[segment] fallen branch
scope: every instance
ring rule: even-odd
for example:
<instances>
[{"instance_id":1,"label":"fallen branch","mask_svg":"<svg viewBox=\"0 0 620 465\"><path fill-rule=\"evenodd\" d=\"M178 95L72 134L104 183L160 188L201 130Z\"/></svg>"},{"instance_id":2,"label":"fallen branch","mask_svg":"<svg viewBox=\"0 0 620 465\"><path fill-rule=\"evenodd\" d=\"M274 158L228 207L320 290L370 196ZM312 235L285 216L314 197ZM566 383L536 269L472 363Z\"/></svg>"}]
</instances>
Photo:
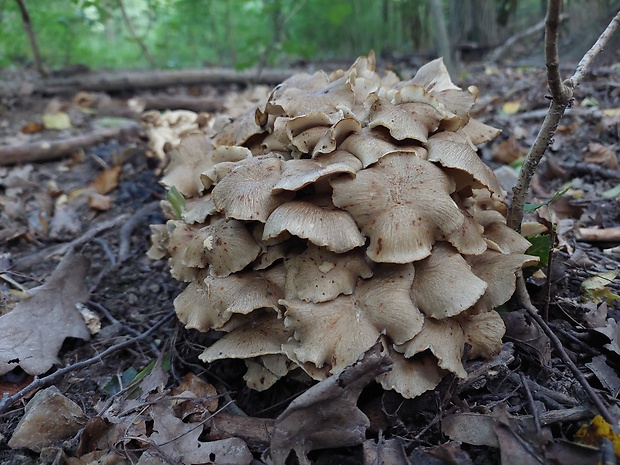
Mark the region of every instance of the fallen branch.
<instances>
[{"instance_id":1,"label":"fallen branch","mask_svg":"<svg viewBox=\"0 0 620 465\"><path fill-rule=\"evenodd\" d=\"M576 240L584 242L620 242L620 228L590 229L592 228L578 228L576 235Z\"/></svg>"},{"instance_id":2,"label":"fallen branch","mask_svg":"<svg viewBox=\"0 0 620 465\"><path fill-rule=\"evenodd\" d=\"M270 438L274 428L275 420L273 419L233 415L223 412L212 417L207 424L208 426L205 439L212 441L235 437L243 439L252 451L263 451L269 444Z\"/></svg>"},{"instance_id":3,"label":"fallen branch","mask_svg":"<svg viewBox=\"0 0 620 465\"><path fill-rule=\"evenodd\" d=\"M17 146L0 146L0 166L4 166L12 164L55 160L72 153L84 147L100 143L106 140L132 134L138 134L141 129L138 124L132 124L124 126L103 129L87 134L59 140L49 141L43 141Z\"/></svg>"},{"instance_id":4,"label":"fallen branch","mask_svg":"<svg viewBox=\"0 0 620 465\"><path fill-rule=\"evenodd\" d=\"M0 401L0 415L4 413L10 406L37 390L56 381L63 376L73 371L87 367L101 361L109 355L144 339L158 329L175 315L174 309L146 331L138 336L112 346L100 353L88 359L73 364L60 369L49 375L41 378L37 377L28 385L13 395L12 396L4 395Z\"/></svg>"},{"instance_id":5,"label":"fallen branch","mask_svg":"<svg viewBox=\"0 0 620 465\"><path fill-rule=\"evenodd\" d=\"M560 18L561 0L549 0L546 21L545 50L545 60L547 68L547 81L552 94L550 106L534 143L528 153L519 175L517 183L513 190L513 199L508 211L507 224L516 231L520 231L523 215L523 209L532 178L540 161L552 141L553 136L565 111L572 102L575 88L579 85L592 61L603 48L620 24L620 12L614 17L606 29L580 62L574 75L563 82L560 75L558 49L557 43Z\"/></svg>"},{"instance_id":6,"label":"fallen branch","mask_svg":"<svg viewBox=\"0 0 620 465\"><path fill-rule=\"evenodd\" d=\"M293 72L289 70L264 70L258 75L255 69L241 71L225 68L205 68L202 69L129 71L87 74L61 78L51 78L32 81L32 93L56 94L67 93L73 94L79 90L90 91L105 91L109 92L151 88L161 88L171 86L235 84L246 85L252 83L277 84L291 76ZM19 96L23 91L23 82L0 83L0 96Z\"/></svg>"},{"instance_id":7,"label":"fallen branch","mask_svg":"<svg viewBox=\"0 0 620 465\"><path fill-rule=\"evenodd\" d=\"M493 62L498 60L504 55L507 50L517 42L527 37L529 37L541 31L545 28L545 21L543 20L528 28L515 34L507 39L504 44L497 48L489 55L487 60ZM565 13L560 16L560 22L565 21L570 16Z\"/></svg>"},{"instance_id":8,"label":"fallen branch","mask_svg":"<svg viewBox=\"0 0 620 465\"><path fill-rule=\"evenodd\" d=\"M136 108L140 109L140 112L148 110L176 110L181 109L193 111L198 113L203 112L216 112L221 110L224 105L224 99L213 97L174 96L158 95L156 96L143 96L132 99Z\"/></svg>"}]
</instances>

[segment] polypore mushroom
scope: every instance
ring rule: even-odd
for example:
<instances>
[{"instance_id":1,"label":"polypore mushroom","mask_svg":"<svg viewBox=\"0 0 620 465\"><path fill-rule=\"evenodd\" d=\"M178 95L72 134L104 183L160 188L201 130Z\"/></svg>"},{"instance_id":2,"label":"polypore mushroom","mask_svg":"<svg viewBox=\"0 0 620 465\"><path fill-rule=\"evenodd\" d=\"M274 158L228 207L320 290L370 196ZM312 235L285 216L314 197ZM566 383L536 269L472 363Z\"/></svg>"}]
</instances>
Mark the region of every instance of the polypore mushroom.
<instances>
[{"instance_id":1,"label":"polypore mushroom","mask_svg":"<svg viewBox=\"0 0 620 465\"><path fill-rule=\"evenodd\" d=\"M224 358L243 358L248 369L244 378L250 387L263 391L296 367L318 381L341 371L381 339L394 362L392 371L376 377L383 387L413 398L436 386L444 375L465 376L464 355L489 358L499 352L505 326L494 308L506 302L515 290L515 273L538 260L523 253L530 244L506 226L504 194L492 171L479 159L475 146L496 136L498 131L469 117L478 93L474 86L464 91L452 83L440 59L423 66L414 78L402 83L394 73L377 76L372 55L358 59L348 71L295 75L274 89L264 102L253 101L251 110L234 119L214 116L209 134L183 142L162 182L177 189L187 198L181 217L153 229L152 258L169 258L173 277L190 283L175 301L176 312L185 326L203 331L216 330L226 333L200 356L205 363Z\"/></svg>"}]
</instances>

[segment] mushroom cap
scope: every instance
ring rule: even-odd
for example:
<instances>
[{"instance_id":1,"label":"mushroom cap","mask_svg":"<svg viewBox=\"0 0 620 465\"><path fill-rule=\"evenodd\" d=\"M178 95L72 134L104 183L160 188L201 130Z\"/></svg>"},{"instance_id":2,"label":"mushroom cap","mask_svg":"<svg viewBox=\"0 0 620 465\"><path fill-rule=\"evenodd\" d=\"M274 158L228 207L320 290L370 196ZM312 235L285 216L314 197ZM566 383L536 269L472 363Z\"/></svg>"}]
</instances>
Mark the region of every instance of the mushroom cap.
<instances>
[{"instance_id":1,"label":"mushroom cap","mask_svg":"<svg viewBox=\"0 0 620 465\"><path fill-rule=\"evenodd\" d=\"M347 151L338 150L314 159L293 159L285 162L280 180L274 186L273 192L278 193L285 190L290 191L297 191L308 185L330 176L341 174L346 174L353 175L362 168L362 164L358 158Z\"/></svg>"},{"instance_id":2,"label":"mushroom cap","mask_svg":"<svg viewBox=\"0 0 620 465\"><path fill-rule=\"evenodd\" d=\"M278 271L273 269L265 272L251 272L237 273L221 278L210 276L205 273L201 274L199 278L189 284L174 301L175 309L180 320L185 324L187 329L196 329L203 332L213 329L222 329L234 314L248 314L257 309L264 308L272 309L279 314L281 310L278 300L284 297L283 285L277 275Z\"/></svg>"},{"instance_id":3,"label":"mushroom cap","mask_svg":"<svg viewBox=\"0 0 620 465\"><path fill-rule=\"evenodd\" d=\"M426 121L420 122L417 114L411 111L411 109L404 105L395 105L386 99L382 98L373 93L366 101L368 127L373 128L382 127L387 129L392 137L398 141L407 140L414 140L423 143L427 141L428 134L431 130L427 122L431 118L425 118Z\"/></svg>"},{"instance_id":4,"label":"mushroom cap","mask_svg":"<svg viewBox=\"0 0 620 465\"><path fill-rule=\"evenodd\" d=\"M437 320L430 318L425 318L423 326L420 332L412 339L401 345L396 345L395 349L399 352L403 353L406 358L409 358L428 349L437 359L439 367L451 372L461 378L465 378L467 374L462 363L462 358L466 339L464 331L458 321L452 318L441 320Z\"/></svg>"},{"instance_id":5,"label":"mushroom cap","mask_svg":"<svg viewBox=\"0 0 620 465\"><path fill-rule=\"evenodd\" d=\"M361 124L357 119L350 117L340 120L331 127L321 138L315 145L311 157L316 158L324 154L328 154L334 151L339 144L348 136L353 133L360 133L362 128Z\"/></svg>"},{"instance_id":6,"label":"mushroom cap","mask_svg":"<svg viewBox=\"0 0 620 465\"><path fill-rule=\"evenodd\" d=\"M365 244L365 238L360 232L355 222L347 212L334 208L322 197L313 202L305 201L293 201L283 204L276 208L266 221L263 236L263 240L274 238L286 231L298 237L307 239L313 244L324 247L334 252L342 253Z\"/></svg>"},{"instance_id":7,"label":"mushroom cap","mask_svg":"<svg viewBox=\"0 0 620 465\"><path fill-rule=\"evenodd\" d=\"M194 197L186 200L186 206L185 210L182 214L182 219L189 224L204 223L207 219L209 217L217 213L217 210L211 198L211 194L209 193L199 197Z\"/></svg>"},{"instance_id":8,"label":"mushroom cap","mask_svg":"<svg viewBox=\"0 0 620 465\"><path fill-rule=\"evenodd\" d=\"M515 273L523 267L536 265L539 261L539 257L521 254L503 254L492 250L488 250L481 255L464 257L470 265L473 273L487 283L487 289L484 294L474 306L474 311L479 313L490 311L508 301L515 291L516 285L516 278Z\"/></svg>"},{"instance_id":9,"label":"mushroom cap","mask_svg":"<svg viewBox=\"0 0 620 465\"><path fill-rule=\"evenodd\" d=\"M466 139L461 135L455 132L449 132L447 131L438 133L429 138L427 144L429 161L436 162L445 167L457 169L467 173L477 182L473 187L483 186L490 190L493 195L500 200L504 198L505 194L492 170L486 165L482 161Z\"/></svg>"},{"instance_id":10,"label":"mushroom cap","mask_svg":"<svg viewBox=\"0 0 620 465\"><path fill-rule=\"evenodd\" d=\"M454 190L454 185L441 169L417 156L417 152L407 152L387 155L367 169L358 172L354 179L340 178L331 180L334 204L350 213L363 232L371 241L367 253L374 262L406 263L420 260L430 255L433 243L444 238L453 232L463 224L464 216L450 195Z\"/></svg>"},{"instance_id":11,"label":"mushroom cap","mask_svg":"<svg viewBox=\"0 0 620 465\"><path fill-rule=\"evenodd\" d=\"M261 251L261 247L256 242L244 223L236 220L219 219L212 224L200 229L195 239L190 242L187 246L188 253L192 252L203 257L204 262L209 264L210 275L221 277L240 271L256 259Z\"/></svg>"},{"instance_id":12,"label":"mushroom cap","mask_svg":"<svg viewBox=\"0 0 620 465\"><path fill-rule=\"evenodd\" d=\"M332 300L341 294L347 295L352 294L359 278L370 278L373 273L371 268L365 259L365 254L359 250L355 250L342 254L337 254L320 247L310 244L304 252L285 261L286 277L286 299L299 299L309 302L317 303Z\"/></svg>"},{"instance_id":13,"label":"mushroom cap","mask_svg":"<svg viewBox=\"0 0 620 465\"><path fill-rule=\"evenodd\" d=\"M164 171L164 175L160 182L167 187L175 187L182 194L187 197L198 196L205 188L200 178L200 174L213 166L213 162L211 158L213 147L204 134L200 133L195 133L183 138L177 149L173 150L170 163Z\"/></svg>"},{"instance_id":14,"label":"mushroom cap","mask_svg":"<svg viewBox=\"0 0 620 465\"><path fill-rule=\"evenodd\" d=\"M434 389L448 372L438 366L437 359L428 351L423 352L409 358L405 358L402 354L397 352L388 344L388 351L390 358L394 364L392 370L377 377L376 379L385 390L394 390L406 398L414 398L422 394L427 391Z\"/></svg>"},{"instance_id":15,"label":"mushroom cap","mask_svg":"<svg viewBox=\"0 0 620 465\"><path fill-rule=\"evenodd\" d=\"M416 272L411 291L412 298L416 304L425 315L437 319L443 319L456 315L473 306L486 291L487 284L473 273L470 266L460 254L451 246L444 242L437 242L433 247L432 253L426 258L414 264Z\"/></svg>"},{"instance_id":16,"label":"mushroom cap","mask_svg":"<svg viewBox=\"0 0 620 465\"><path fill-rule=\"evenodd\" d=\"M506 330L504 322L500 315L495 311L489 311L474 315L465 314L457 317L465 333L466 341L471 347L469 354L469 358L475 358L482 357L488 359L500 353L502 349L502 339Z\"/></svg>"},{"instance_id":17,"label":"mushroom cap","mask_svg":"<svg viewBox=\"0 0 620 465\"><path fill-rule=\"evenodd\" d=\"M269 354L282 354L281 347L293 333L284 327L283 320L272 312L264 312L258 316L247 320L245 324L236 327L234 331L228 332L213 344L205 349L199 357L204 363L225 358L238 358L243 359L256 357Z\"/></svg>"},{"instance_id":18,"label":"mushroom cap","mask_svg":"<svg viewBox=\"0 0 620 465\"><path fill-rule=\"evenodd\" d=\"M372 129L365 127L359 134L355 133L351 134L340 144L339 148L354 154L362 163L364 169L376 162L381 158L389 153L402 152L410 152L418 150L419 147L412 145L397 145L393 139L378 129ZM421 151L417 154L421 157L426 156L426 152Z\"/></svg>"},{"instance_id":19,"label":"mushroom cap","mask_svg":"<svg viewBox=\"0 0 620 465\"><path fill-rule=\"evenodd\" d=\"M330 364L330 373L339 372L375 343L380 334L384 333L394 341L404 342L414 337L421 330L424 317L414 305L409 295L414 273L413 265L409 264L379 267L372 279L359 281L354 293L349 296L341 295L331 301L315 304L295 299L283 300L279 302L286 307L285 326L294 331L294 339L286 343L293 346L292 350L298 361L311 363L319 368Z\"/></svg>"},{"instance_id":20,"label":"mushroom cap","mask_svg":"<svg viewBox=\"0 0 620 465\"><path fill-rule=\"evenodd\" d=\"M286 193L278 195L272 195L272 189L280 179L283 161L275 157L264 156L253 158L235 168L216 185L212 192L212 199L217 209L228 217L240 220L254 220L265 222L274 209L289 198Z\"/></svg>"}]
</instances>

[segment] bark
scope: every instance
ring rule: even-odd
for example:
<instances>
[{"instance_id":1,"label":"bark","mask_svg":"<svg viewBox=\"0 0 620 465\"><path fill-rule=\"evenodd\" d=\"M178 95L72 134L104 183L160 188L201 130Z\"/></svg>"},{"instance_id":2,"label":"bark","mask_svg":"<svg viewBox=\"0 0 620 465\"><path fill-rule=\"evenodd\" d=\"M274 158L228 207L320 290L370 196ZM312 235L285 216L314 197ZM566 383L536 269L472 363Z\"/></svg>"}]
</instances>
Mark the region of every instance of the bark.
<instances>
[{"instance_id":1,"label":"bark","mask_svg":"<svg viewBox=\"0 0 620 465\"><path fill-rule=\"evenodd\" d=\"M108 128L96 131L89 134L77 136L65 139L50 141L44 141L16 146L0 146L0 166L38 161L48 161L57 159L70 154L86 146L93 145L104 141L122 136L124 134L139 133L140 127L136 124L114 128Z\"/></svg>"},{"instance_id":2,"label":"bark","mask_svg":"<svg viewBox=\"0 0 620 465\"><path fill-rule=\"evenodd\" d=\"M42 61L36 37L32 25L29 13L23 0L16 0L18 6L21 14L23 26L28 36L33 54L34 61L38 72L43 76L47 74Z\"/></svg>"},{"instance_id":3,"label":"bark","mask_svg":"<svg viewBox=\"0 0 620 465\"><path fill-rule=\"evenodd\" d=\"M292 75L294 71L286 70L263 70L259 77L254 70L247 70L239 72L226 68L207 68L201 69L173 70L131 71L90 74L61 78L48 78L32 82L32 90L28 93L42 93L46 94L73 93L81 90L88 91L104 91L111 92L137 89L156 88L179 85L224 84L248 84L253 83L276 84L281 82ZM24 93L23 88L23 82L14 82L12 83L0 83L0 96L16 96Z\"/></svg>"},{"instance_id":4,"label":"bark","mask_svg":"<svg viewBox=\"0 0 620 465\"><path fill-rule=\"evenodd\" d=\"M443 57L444 62L450 74L454 75L457 71L457 64L454 55L453 49L451 46L445 22L445 19L440 0L430 0L430 5L434 23L435 25L435 36L438 46L439 55Z\"/></svg>"}]
</instances>

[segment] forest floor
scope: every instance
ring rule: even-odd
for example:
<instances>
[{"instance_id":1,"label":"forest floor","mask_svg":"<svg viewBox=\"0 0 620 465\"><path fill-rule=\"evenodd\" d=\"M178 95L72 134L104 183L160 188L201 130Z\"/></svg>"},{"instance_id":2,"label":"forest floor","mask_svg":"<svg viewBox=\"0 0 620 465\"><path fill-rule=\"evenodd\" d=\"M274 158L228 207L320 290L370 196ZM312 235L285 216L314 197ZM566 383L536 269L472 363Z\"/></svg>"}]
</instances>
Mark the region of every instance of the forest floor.
<instances>
[{"instance_id":1,"label":"forest floor","mask_svg":"<svg viewBox=\"0 0 620 465\"><path fill-rule=\"evenodd\" d=\"M197 357L213 336L185 330L172 315L174 299L184 286L170 277L166 261L152 261L145 255L150 245L150 225L165 222L158 205L165 192L158 183L157 160L147 158L145 134L133 131L57 160L0 166L0 314L20 308L20 316L6 322L4 332L28 327L29 353L42 376L54 374L56 369L89 359L132 338L137 340L85 367L78 367L37 387L40 395L48 385L57 386L56 401L34 407L27 405L35 390L0 413L0 464L43 463L165 463L160 456L176 456L180 463L208 463L195 450L204 446L215 463L249 463L239 450L240 439L247 444L259 464L274 420L309 385L287 377L262 393L245 387L243 362L230 360L204 365ZM593 464L615 459L605 438L620 452L620 435L601 432L592 421L588 435L575 433L598 412L545 333L518 308L504 314L508 327L503 352L491 361L469 361L466 366L469 376L464 381L447 376L436 389L410 401L372 384L365 389L357 404L370 420L364 445L313 451L309 456L316 464L449 464L538 463ZM619 269L620 221L620 172L617 158L620 145L620 68L598 67L586 76L532 185L532 202L548 200L560 189L564 194L538 212L541 219L554 223L552 266L527 281L534 305L548 311L548 322L566 352L615 417L620 417L617 399L620 389ZM515 166L534 140L548 105L544 70L525 67L471 66L454 80L464 87L474 83L481 91L473 116L503 130L496 140L480 148L481 155L507 185L515 179ZM0 115L0 147L91 133L106 115L102 105L82 106L86 96L122 108L133 94L102 95L93 93L74 100L75 95L48 97L34 94L3 102ZM37 380L18 367L0 377L0 388L5 400ZM238 88L205 86L188 89L168 88L165 95L221 96ZM51 108L70 115L71 127L55 130L38 127ZM82 334L72 318L77 300L92 322L92 334ZM19 426L30 429L14 438L19 421L36 410L47 418ZM43 285L38 295L52 310L41 312L41 300L29 304L24 291ZM59 428L69 422L68 435L53 441L46 430ZM190 391L196 399L172 402L172 395ZM587 293L582 286L586 279L603 274ZM238 442L211 442L235 436ZM7 342L0 341L0 355L7 350ZM160 326L144 335L158 321Z\"/></svg>"}]
</instances>

